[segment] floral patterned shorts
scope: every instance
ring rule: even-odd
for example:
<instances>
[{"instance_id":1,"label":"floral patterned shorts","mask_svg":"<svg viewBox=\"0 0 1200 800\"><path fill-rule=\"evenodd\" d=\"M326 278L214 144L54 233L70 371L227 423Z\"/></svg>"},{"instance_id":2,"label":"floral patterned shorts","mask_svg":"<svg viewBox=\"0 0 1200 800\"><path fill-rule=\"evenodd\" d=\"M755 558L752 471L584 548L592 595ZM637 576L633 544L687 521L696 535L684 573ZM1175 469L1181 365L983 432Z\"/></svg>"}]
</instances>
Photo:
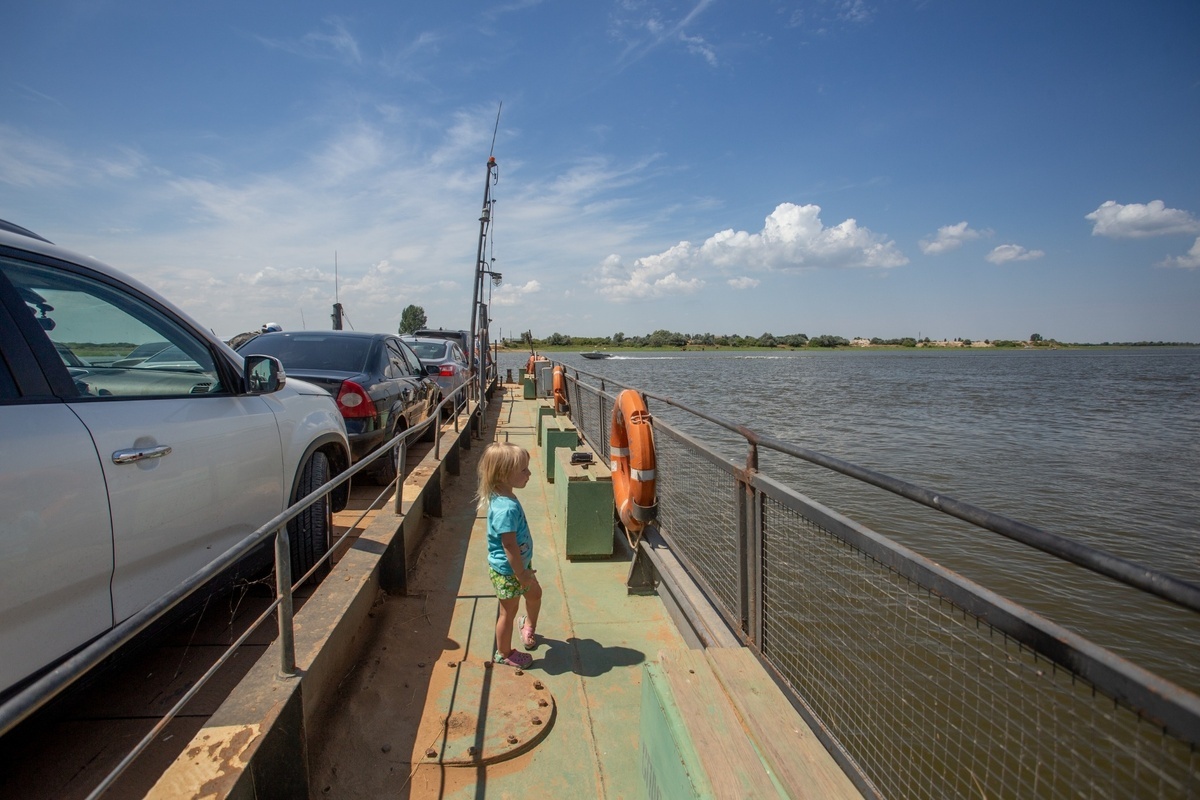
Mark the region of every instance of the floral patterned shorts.
<instances>
[{"instance_id":1,"label":"floral patterned shorts","mask_svg":"<svg viewBox=\"0 0 1200 800\"><path fill-rule=\"evenodd\" d=\"M489 567L489 575L492 585L496 588L497 597L502 600L520 597L526 593L527 587L522 586L516 577L511 575L505 575L498 572L493 568Z\"/></svg>"}]
</instances>

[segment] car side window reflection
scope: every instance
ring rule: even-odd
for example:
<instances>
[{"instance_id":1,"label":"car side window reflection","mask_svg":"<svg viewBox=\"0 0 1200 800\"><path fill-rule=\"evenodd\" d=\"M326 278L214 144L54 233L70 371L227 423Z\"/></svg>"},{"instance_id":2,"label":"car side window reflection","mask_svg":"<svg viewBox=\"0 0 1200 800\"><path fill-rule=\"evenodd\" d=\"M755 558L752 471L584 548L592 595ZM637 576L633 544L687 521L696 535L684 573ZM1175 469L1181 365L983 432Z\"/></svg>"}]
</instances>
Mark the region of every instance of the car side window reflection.
<instances>
[{"instance_id":1,"label":"car side window reflection","mask_svg":"<svg viewBox=\"0 0 1200 800\"><path fill-rule=\"evenodd\" d=\"M18 395L17 387L10 371L6 363L0 358L0 400L7 400L16 399Z\"/></svg>"},{"instance_id":2,"label":"car side window reflection","mask_svg":"<svg viewBox=\"0 0 1200 800\"><path fill-rule=\"evenodd\" d=\"M210 349L144 300L101 282L78 275L12 259L0 259L0 268L16 288L27 307L53 345L81 397L106 398L186 396L223 392Z\"/></svg>"},{"instance_id":3,"label":"car side window reflection","mask_svg":"<svg viewBox=\"0 0 1200 800\"><path fill-rule=\"evenodd\" d=\"M391 367L397 376L406 376L414 374L410 364L408 364L401 351L392 340L385 341L387 352Z\"/></svg>"},{"instance_id":4,"label":"car side window reflection","mask_svg":"<svg viewBox=\"0 0 1200 800\"><path fill-rule=\"evenodd\" d=\"M422 375L425 371L419 359L407 345L402 344L394 345L399 348L404 360L407 364L409 373L418 376Z\"/></svg>"}]
</instances>

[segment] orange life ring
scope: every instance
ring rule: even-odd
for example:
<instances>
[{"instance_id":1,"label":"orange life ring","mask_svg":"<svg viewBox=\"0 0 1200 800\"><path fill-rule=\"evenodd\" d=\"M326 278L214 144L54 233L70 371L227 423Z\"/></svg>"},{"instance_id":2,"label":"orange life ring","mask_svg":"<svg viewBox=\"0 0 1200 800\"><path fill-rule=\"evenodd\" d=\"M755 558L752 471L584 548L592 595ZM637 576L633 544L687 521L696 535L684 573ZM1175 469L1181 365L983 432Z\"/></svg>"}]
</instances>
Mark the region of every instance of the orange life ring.
<instances>
[{"instance_id":1,"label":"orange life ring","mask_svg":"<svg viewBox=\"0 0 1200 800\"><path fill-rule=\"evenodd\" d=\"M619 394L613 407L609 441L614 500L619 517L627 532L638 533L656 517L656 463L651 418L643 399L638 391L626 389Z\"/></svg>"},{"instance_id":2,"label":"orange life ring","mask_svg":"<svg viewBox=\"0 0 1200 800\"><path fill-rule=\"evenodd\" d=\"M556 365L553 369L553 395L556 411L560 411L566 409L568 405L568 401L566 391L566 380L564 370L561 365Z\"/></svg>"}]
</instances>

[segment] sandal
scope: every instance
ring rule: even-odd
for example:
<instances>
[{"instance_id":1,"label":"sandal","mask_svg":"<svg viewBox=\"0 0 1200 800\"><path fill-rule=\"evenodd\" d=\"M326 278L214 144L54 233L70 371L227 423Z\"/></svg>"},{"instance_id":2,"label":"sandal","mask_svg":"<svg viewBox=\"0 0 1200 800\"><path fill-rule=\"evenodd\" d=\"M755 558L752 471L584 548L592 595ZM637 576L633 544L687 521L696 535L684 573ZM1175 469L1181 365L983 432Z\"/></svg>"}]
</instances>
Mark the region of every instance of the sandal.
<instances>
[{"instance_id":1,"label":"sandal","mask_svg":"<svg viewBox=\"0 0 1200 800\"><path fill-rule=\"evenodd\" d=\"M533 657L526 653L522 653L513 648L506 657L498 651L495 652L493 660L498 664L503 664L521 669L529 667L533 661Z\"/></svg>"},{"instance_id":2,"label":"sandal","mask_svg":"<svg viewBox=\"0 0 1200 800\"><path fill-rule=\"evenodd\" d=\"M520 633L520 637L525 650L532 651L537 648L536 634L533 626L527 623L527 617L521 616L518 623Z\"/></svg>"}]
</instances>

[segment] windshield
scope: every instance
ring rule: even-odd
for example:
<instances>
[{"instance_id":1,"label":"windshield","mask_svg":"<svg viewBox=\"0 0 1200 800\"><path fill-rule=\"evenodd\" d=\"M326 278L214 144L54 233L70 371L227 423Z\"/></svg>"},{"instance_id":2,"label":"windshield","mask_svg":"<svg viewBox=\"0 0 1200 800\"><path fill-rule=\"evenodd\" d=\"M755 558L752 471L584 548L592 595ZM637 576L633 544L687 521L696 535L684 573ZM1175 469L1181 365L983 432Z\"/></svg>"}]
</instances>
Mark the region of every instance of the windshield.
<instances>
[{"instance_id":1,"label":"windshield","mask_svg":"<svg viewBox=\"0 0 1200 800\"><path fill-rule=\"evenodd\" d=\"M410 340L406 342L420 359L436 360L445 358L447 347L445 343L441 342L422 342Z\"/></svg>"},{"instance_id":2,"label":"windshield","mask_svg":"<svg viewBox=\"0 0 1200 800\"><path fill-rule=\"evenodd\" d=\"M257 354L273 356L279 359L286 370L315 370L357 372L364 372L368 353L372 340L364 337L350 337L316 333L304 333L281 336L268 335L257 337L239 348L243 354Z\"/></svg>"}]
</instances>

